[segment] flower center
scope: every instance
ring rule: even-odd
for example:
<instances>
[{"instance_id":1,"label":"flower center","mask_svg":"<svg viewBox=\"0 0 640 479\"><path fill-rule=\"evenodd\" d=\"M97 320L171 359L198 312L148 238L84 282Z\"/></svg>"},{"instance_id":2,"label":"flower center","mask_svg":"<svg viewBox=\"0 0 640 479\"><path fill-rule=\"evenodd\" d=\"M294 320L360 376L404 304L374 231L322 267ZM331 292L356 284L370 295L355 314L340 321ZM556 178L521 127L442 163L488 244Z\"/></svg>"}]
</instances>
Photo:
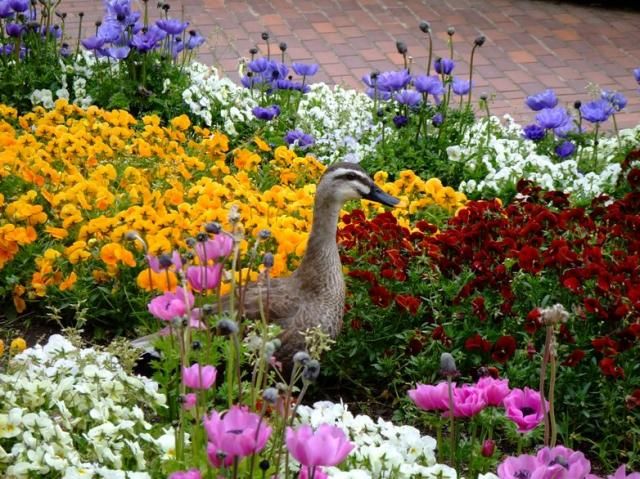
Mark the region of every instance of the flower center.
<instances>
[{"instance_id":1,"label":"flower center","mask_svg":"<svg viewBox=\"0 0 640 479\"><path fill-rule=\"evenodd\" d=\"M531 474L530 471L526 470L519 470L514 473L514 478L517 479L529 479Z\"/></svg>"},{"instance_id":2,"label":"flower center","mask_svg":"<svg viewBox=\"0 0 640 479\"><path fill-rule=\"evenodd\" d=\"M535 410L533 408L529 407L523 407L521 410L523 417L526 416L530 415L535 414Z\"/></svg>"}]
</instances>

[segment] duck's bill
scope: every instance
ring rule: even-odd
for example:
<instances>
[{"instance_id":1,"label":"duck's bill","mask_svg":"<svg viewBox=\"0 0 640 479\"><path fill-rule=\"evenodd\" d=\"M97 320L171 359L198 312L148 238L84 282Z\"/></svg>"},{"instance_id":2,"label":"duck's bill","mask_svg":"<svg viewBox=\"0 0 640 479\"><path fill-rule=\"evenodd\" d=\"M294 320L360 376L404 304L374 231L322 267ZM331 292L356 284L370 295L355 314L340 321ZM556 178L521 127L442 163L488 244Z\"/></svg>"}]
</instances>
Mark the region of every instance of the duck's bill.
<instances>
[{"instance_id":1,"label":"duck's bill","mask_svg":"<svg viewBox=\"0 0 640 479\"><path fill-rule=\"evenodd\" d=\"M387 206L393 207L397 205L400 201L399 199L386 193L381 189L377 186L375 184L372 188L368 196L363 197L368 200L377 202Z\"/></svg>"}]
</instances>

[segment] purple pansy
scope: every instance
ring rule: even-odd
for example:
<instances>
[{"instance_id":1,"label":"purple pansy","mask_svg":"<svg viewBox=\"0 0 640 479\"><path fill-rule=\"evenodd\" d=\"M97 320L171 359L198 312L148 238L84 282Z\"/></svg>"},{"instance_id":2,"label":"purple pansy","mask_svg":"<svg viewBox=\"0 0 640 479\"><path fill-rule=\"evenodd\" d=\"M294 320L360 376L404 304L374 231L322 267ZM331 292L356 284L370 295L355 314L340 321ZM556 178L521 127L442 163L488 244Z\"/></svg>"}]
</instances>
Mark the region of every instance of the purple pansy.
<instances>
[{"instance_id":1,"label":"purple pansy","mask_svg":"<svg viewBox=\"0 0 640 479\"><path fill-rule=\"evenodd\" d=\"M534 141L539 141L543 139L546 134L546 130L540 126L536 124L531 124L523 127L523 136L527 139Z\"/></svg>"},{"instance_id":2,"label":"purple pansy","mask_svg":"<svg viewBox=\"0 0 640 479\"><path fill-rule=\"evenodd\" d=\"M526 105L530 108L535 111L539 111L548 108L554 108L558 103L558 99L554 91L549 89L542 92L528 97L525 101Z\"/></svg>"},{"instance_id":3,"label":"purple pansy","mask_svg":"<svg viewBox=\"0 0 640 479\"><path fill-rule=\"evenodd\" d=\"M316 142L312 135L304 133L300 130L296 129L297 130L292 130L286 133L284 140L288 145L297 144L297 146L303 149L307 148L311 146Z\"/></svg>"},{"instance_id":4,"label":"purple pansy","mask_svg":"<svg viewBox=\"0 0 640 479\"><path fill-rule=\"evenodd\" d=\"M276 117L280 114L280 107L277 105L273 105L266 107L253 107L252 112L256 118L261 119L259 120L269 121Z\"/></svg>"},{"instance_id":5,"label":"purple pansy","mask_svg":"<svg viewBox=\"0 0 640 479\"><path fill-rule=\"evenodd\" d=\"M599 99L584 104L580 107L580 111L584 119L592 123L600 123L606 121L613 112L613 108L609 101L603 99Z\"/></svg>"},{"instance_id":6,"label":"purple pansy","mask_svg":"<svg viewBox=\"0 0 640 479\"><path fill-rule=\"evenodd\" d=\"M440 74L450 75L453 70L455 66L455 62L451 59L447 58L439 58L435 60L434 65L435 71Z\"/></svg>"},{"instance_id":7,"label":"purple pansy","mask_svg":"<svg viewBox=\"0 0 640 479\"><path fill-rule=\"evenodd\" d=\"M555 129L564 126L572 121L572 119L565 107L557 107L555 108L543 108L536 116L536 120L540 126L546 129Z\"/></svg>"}]
</instances>

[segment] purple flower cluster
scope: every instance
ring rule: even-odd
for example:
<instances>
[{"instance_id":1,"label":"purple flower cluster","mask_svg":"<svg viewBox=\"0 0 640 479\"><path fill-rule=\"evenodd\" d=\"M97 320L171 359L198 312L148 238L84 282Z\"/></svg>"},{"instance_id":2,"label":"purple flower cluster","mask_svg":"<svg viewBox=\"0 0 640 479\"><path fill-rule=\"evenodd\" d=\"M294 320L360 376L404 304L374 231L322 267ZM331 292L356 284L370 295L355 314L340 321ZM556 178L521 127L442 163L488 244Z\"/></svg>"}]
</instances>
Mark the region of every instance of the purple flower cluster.
<instances>
[{"instance_id":1,"label":"purple flower cluster","mask_svg":"<svg viewBox=\"0 0 640 479\"><path fill-rule=\"evenodd\" d=\"M542 141L546 136L548 131L553 131L556 137L563 138L576 129L573 119L566 108L558 106L558 98L553 90L549 89L540 93L526 97L525 104L532 110L538 112L535 118L537 122L523 127L523 137L532 141ZM571 155L575 150L575 146L570 142L566 141L556 147L556 152L560 158L565 158Z\"/></svg>"},{"instance_id":2,"label":"purple flower cluster","mask_svg":"<svg viewBox=\"0 0 640 479\"><path fill-rule=\"evenodd\" d=\"M291 76L289 76L289 68L286 64L264 57L260 57L248 63L249 73L241 78L241 82L244 87L249 88L257 87L263 89L269 93L275 90L295 90L305 93L309 92L310 88L306 83L306 78L315 75L320 67L316 64L311 64L293 63L291 69L298 75L303 77L302 81L293 81Z\"/></svg>"},{"instance_id":3,"label":"purple flower cluster","mask_svg":"<svg viewBox=\"0 0 640 479\"><path fill-rule=\"evenodd\" d=\"M413 76L405 69L394 71L387 71L363 76L362 80L367 87L366 92L368 96L377 100L386 101L393 99L398 103L410 107L416 107L426 100L428 95L432 95L436 103L440 104L440 98L446 91L441 77L437 75L421 75ZM471 88L470 82L455 78L451 81L454 93L461 95L467 94ZM453 68L451 60L446 59L446 70L450 72ZM444 69L444 62L439 68ZM442 64L444 60L440 59Z\"/></svg>"},{"instance_id":4,"label":"purple flower cluster","mask_svg":"<svg viewBox=\"0 0 640 479\"><path fill-rule=\"evenodd\" d=\"M297 130L292 130L286 133L284 140L287 145L293 145L295 144L302 149L310 148L315 142L314 136L305 133L300 130L296 129Z\"/></svg>"},{"instance_id":5,"label":"purple flower cluster","mask_svg":"<svg viewBox=\"0 0 640 479\"><path fill-rule=\"evenodd\" d=\"M190 30L184 42L182 37L189 26L188 22L169 18L157 20L153 25L144 25L141 12L132 10L131 0L106 0L106 12L95 35L82 40L82 45L88 50L94 51L98 56L104 56L119 60L127 58L132 50L142 53L158 50L163 48L174 57L184 50L194 50L204 43L204 38L194 30Z\"/></svg>"}]
</instances>

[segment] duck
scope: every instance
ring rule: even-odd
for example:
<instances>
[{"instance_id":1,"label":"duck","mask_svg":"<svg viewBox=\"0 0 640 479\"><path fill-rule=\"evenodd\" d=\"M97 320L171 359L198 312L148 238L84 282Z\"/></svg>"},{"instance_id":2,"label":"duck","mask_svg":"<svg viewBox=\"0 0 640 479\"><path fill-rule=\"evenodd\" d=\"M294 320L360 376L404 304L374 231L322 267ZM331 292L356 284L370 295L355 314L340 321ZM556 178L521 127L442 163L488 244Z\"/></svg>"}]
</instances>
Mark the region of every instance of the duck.
<instances>
[{"instance_id":1,"label":"duck","mask_svg":"<svg viewBox=\"0 0 640 479\"><path fill-rule=\"evenodd\" d=\"M384 192L364 169L355 163L339 162L327 167L317 185L315 194L312 225L305 252L296 270L289 276L270 279L268 293L263 282L248 283L243 294L242 315L247 320L261 319L261 309L269 322L278 324L282 331L279 337L281 346L276 353L276 358L283 363L289 363L296 352L305 350L304 332L318 326L332 339L336 338L342 327L345 302L345 283L336 236L340 212L347 201L364 199L392 207L397 206L400 200ZM143 349L150 344L150 335L133 341L133 345ZM233 298L228 296L219 299L226 309Z\"/></svg>"}]
</instances>

